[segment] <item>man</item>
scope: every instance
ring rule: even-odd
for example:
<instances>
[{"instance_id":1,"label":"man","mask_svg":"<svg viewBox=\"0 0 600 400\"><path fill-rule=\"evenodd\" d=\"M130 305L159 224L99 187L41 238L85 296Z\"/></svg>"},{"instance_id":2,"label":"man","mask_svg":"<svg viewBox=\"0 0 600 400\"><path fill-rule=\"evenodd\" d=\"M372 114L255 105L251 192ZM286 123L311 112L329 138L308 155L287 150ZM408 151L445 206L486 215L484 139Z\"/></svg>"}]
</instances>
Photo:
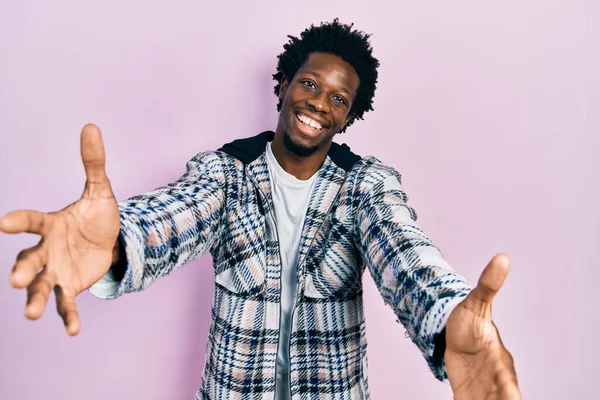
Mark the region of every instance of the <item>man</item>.
<instances>
[{"instance_id":1,"label":"man","mask_svg":"<svg viewBox=\"0 0 600 400\"><path fill-rule=\"evenodd\" d=\"M366 35L336 21L308 28L299 38L291 37L279 59L275 88L280 112L275 132L266 132L228 144L217 151L202 152L188 162L187 171L178 181L118 204L105 172L105 154L99 129L91 124L82 129L81 150L87 180L82 199L53 214L25 210L12 212L0 219L0 230L9 233L31 232L43 236L38 245L20 252L11 277L13 287L28 289L26 316L34 320L43 314L51 289L55 291L58 309L69 334L74 335L81 329L74 297L86 289L99 298L112 299L129 292L144 290L155 280L210 251L213 258L216 285L206 364L196 399L369 399L361 276L368 268L385 302L392 308L438 379L450 380L456 399L520 399L512 357L504 347L491 318L491 302L508 273L508 260L503 254L493 258L474 289L445 262L440 253L416 224L414 211L407 205L398 172L374 158L356 156L347 146L334 144L332 139L371 109L379 67Z\"/></svg>"}]
</instances>

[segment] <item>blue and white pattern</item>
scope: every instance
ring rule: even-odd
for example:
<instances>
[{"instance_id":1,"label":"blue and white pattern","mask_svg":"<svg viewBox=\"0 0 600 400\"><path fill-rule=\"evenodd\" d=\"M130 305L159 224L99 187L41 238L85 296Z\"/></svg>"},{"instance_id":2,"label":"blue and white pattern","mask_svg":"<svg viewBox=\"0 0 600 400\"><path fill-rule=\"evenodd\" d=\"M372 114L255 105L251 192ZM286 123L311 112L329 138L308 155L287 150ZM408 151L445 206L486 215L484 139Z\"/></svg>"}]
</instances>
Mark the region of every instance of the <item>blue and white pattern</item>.
<instances>
[{"instance_id":1,"label":"blue and white pattern","mask_svg":"<svg viewBox=\"0 0 600 400\"><path fill-rule=\"evenodd\" d=\"M351 168L340 168L329 155L320 170L303 229L298 260L298 293L292 319L290 347L290 387L292 399L368 399L366 339L362 292L362 274L368 268L385 302L393 310L437 378L446 379L443 357L434 357L435 340L443 330L450 312L470 291L469 284L444 261L440 252L416 223L416 213L407 203L398 172L373 157L357 158ZM95 296L110 299L147 288L152 282L208 252L212 253L216 285L205 367L196 399L273 399L275 392L276 362L279 329L280 265L278 239L271 216L273 210L268 170L264 153L248 163L222 150L200 153L188 163L186 172L177 182L119 203L121 214L121 240L125 248L128 263L125 277L108 292L90 289Z\"/></svg>"}]
</instances>

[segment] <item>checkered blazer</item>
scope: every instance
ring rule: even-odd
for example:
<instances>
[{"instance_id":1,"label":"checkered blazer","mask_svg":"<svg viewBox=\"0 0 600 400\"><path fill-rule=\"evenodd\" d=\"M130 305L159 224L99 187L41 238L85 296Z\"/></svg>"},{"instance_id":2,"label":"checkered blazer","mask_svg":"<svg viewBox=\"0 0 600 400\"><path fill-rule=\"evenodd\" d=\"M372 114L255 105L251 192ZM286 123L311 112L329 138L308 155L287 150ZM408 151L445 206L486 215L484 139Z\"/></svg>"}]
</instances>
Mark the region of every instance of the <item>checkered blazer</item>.
<instances>
[{"instance_id":1,"label":"checkered blazer","mask_svg":"<svg viewBox=\"0 0 600 400\"><path fill-rule=\"evenodd\" d=\"M292 399L369 399L366 339L361 277L366 267L369 271L384 300L393 310L409 336L421 351L433 374L440 380L446 379L441 336L450 312L468 294L469 286L443 259L439 251L415 222L416 216L401 186L399 173L372 157L362 158L352 153L347 146L334 143L320 171L308 208L298 255L298 291L293 312L290 345L290 390ZM121 222L120 238L127 256L127 268L124 278L109 291L89 290L96 296L109 299L145 289L154 281L209 251L213 257L215 288L205 366L195 399L274 399L280 312L280 255L267 165L264 150L273 133L266 132L250 138L237 140L216 151L202 152L188 162L186 173L177 181L146 194L120 202Z\"/></svg>"}]
</instances>

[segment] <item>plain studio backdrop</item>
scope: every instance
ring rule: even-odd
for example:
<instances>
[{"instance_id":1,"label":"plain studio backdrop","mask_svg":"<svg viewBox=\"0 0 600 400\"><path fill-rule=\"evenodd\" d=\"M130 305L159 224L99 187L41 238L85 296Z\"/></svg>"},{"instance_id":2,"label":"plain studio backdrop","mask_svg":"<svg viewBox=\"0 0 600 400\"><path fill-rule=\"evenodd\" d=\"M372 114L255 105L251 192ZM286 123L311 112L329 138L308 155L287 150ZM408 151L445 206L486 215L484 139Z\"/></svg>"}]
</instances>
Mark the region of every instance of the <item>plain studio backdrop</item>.
<instances>
[{"instance_id":1,"label":"plain studio backdrop","mask_svg":"<svg viewBox=\"0 0 600 400\"><path fill-rule=\"evenodd\" d=\"M422 227L440 248L449 262L475 285L481 271L496 252L506 252L512 259L512 271L494 304L493 315L505 343L514 356L525 399L597 399L598 327L598 299L600 223L599 154L600 102L600 4L597 0L581 1L326 1L279 2L273 1L34 1L2 0L0 10L0 213L24 207L52 212L79 198L85 180L79 152L79 131L88 121L98 124L104 133L108 173L119 200L173 181L184 172L185 163L198 152L275 127L277 117L272 75L287 34L297 35L312 23L340 18L371 34L375 53L382 63L374 110L335 140L348 143L357 154L374 155L397 168ZM8 277L18 251L37 242L35 235L1 236L0 398L8 400L191 399L200 382L209 325L213 278L210 256L205 256L152 285L146 292L131 294L114 301L101 301L84 292L78 299L83 331L75 338L68 337L56 312L53 295L43 318L35 323L24 319L25 292L9 288ZM365 280L370 385L373 399L452 399L450 387L434 379L417 349L380 297L367 272Z\"/></svg>"}]
</instances>

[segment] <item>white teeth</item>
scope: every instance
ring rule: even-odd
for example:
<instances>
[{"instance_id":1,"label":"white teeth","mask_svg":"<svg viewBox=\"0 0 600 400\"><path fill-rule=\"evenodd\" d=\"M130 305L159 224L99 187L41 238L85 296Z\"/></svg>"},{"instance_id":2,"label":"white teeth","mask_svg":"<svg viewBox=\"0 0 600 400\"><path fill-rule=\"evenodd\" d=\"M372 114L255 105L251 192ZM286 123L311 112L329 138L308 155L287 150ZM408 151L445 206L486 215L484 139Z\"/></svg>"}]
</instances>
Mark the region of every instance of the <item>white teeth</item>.
<instances>
[{"instance_id":1,"label":"white teeth","mask_svg":"<svg viewBox=\"0 0 600 400\"><path fill-rule=\"evenodd\" d=\"M297 117L300 121L306 125L310 126L311 128L319 130L323 129L323 127L318 123L312 119L304 115L298 114Z\"/></svg>"}]
</instances>

